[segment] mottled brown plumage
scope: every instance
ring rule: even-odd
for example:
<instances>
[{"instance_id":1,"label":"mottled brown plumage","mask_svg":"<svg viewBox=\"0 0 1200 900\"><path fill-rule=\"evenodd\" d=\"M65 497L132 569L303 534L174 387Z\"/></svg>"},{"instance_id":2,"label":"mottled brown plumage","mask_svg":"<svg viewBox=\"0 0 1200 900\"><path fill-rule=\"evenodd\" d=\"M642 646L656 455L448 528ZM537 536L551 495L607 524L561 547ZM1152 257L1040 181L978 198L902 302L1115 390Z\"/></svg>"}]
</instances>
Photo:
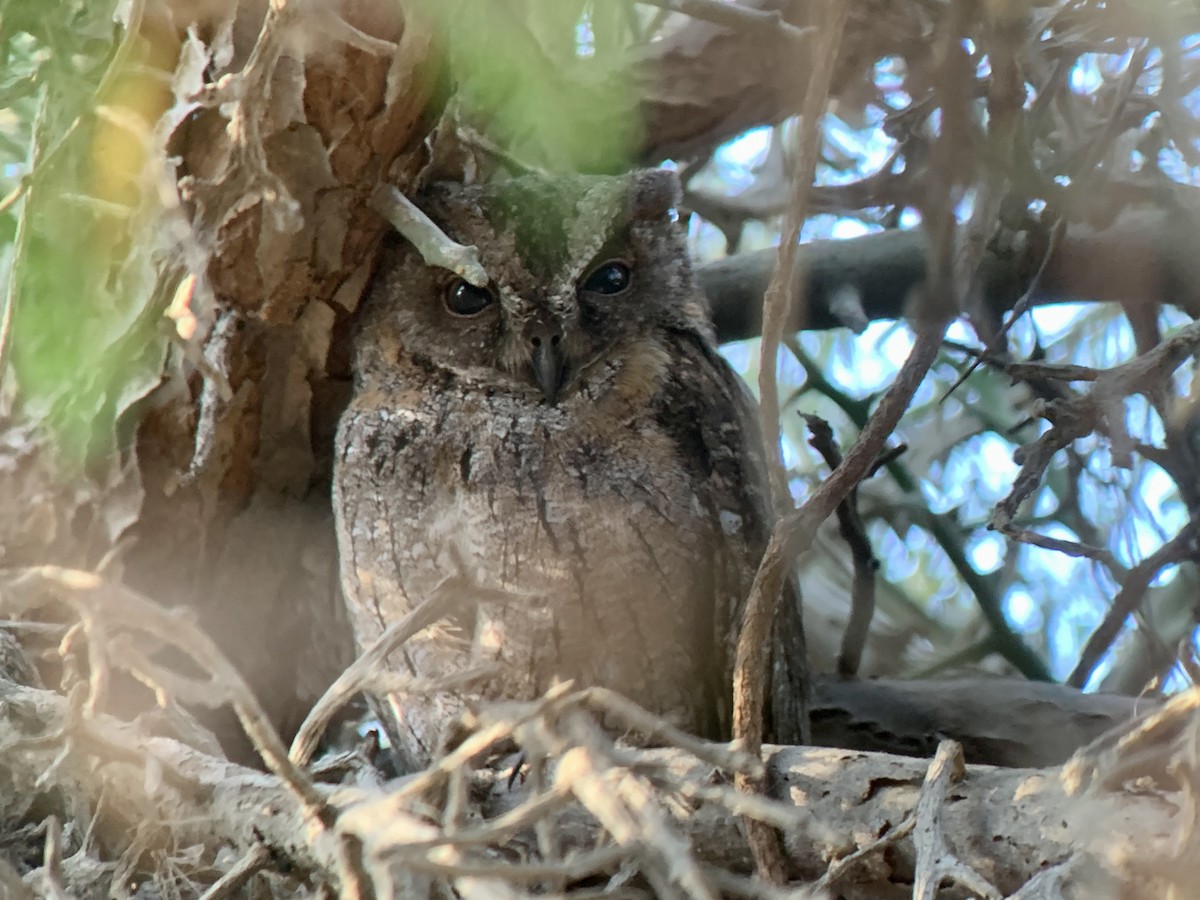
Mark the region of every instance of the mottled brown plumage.
<instances>
[{"instance_id":1,"label":"mottled brown plumage","mask_svg":"<svg viewBox=\"0 0 1200 900\"><path fill-rule=\"evenodd\" d=\"M483 660L499 661L501 673L475 695L391 698L380 706L405 765L424 764L461 706L482 697L532 699L560 678L613 688L690 730L716 736L728 730L729 672L737 619L769 532L767 490L755 417L743 385L716 351L706 307L694 284L674 207L678 190L672 174L653 170L626 177L527 177L487 187L434 186L420 204L455 240L476 245L492 281L491 295L476 293L399 242L385 253L355 338L355 393L340 424L335 461L335 498L344 588L359 643L365 645L455 575L454 619L419 634L392 658L398 671L434 678ZM792 660L777 660L799 680L802 646L793 621Z\"/></svg>"}]
</instances>

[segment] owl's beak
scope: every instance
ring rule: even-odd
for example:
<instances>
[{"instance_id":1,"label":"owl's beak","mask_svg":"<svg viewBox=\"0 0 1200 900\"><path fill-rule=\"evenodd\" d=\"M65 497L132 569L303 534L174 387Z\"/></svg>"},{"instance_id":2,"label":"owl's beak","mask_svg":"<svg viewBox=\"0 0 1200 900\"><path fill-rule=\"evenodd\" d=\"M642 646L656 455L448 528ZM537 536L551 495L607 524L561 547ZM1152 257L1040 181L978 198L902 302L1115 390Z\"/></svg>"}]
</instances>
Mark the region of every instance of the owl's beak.
<instances>
[{"instance_id":1,"label":"owl's beak","mask_svg":"<svg viewBox=\"0 0 1200 900\"><path fill-rule=\"evenodd\" d=\"M555 404L567 379L567 366L561 346L561 336L557 334L545 333L532 335L531 342L533 347L532 358L532 366L535 379L547 403Z\"/></svg>"}]
</instances>

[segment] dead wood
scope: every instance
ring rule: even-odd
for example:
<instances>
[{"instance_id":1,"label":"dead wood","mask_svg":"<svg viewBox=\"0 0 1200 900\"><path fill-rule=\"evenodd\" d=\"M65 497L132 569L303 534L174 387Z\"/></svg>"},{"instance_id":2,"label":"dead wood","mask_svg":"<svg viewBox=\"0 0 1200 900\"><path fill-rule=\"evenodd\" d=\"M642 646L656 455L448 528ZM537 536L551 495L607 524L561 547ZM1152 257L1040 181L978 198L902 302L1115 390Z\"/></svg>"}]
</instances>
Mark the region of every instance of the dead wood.
<instances>
[{"instance_id":1,"label":"dead wood","mask_svg":"<svg viewBox=\"0 0 1200 900\"><path fill-rule=\"evenodd\" d=\"M339 866L332 834L376 835L370 851L376 860L414 860L412 872L482 875L484 859L493 860L487 877L520 883L607 870L638 857L603 847L600 821L565 797L535 800L539 788L585 776L564 756L543 778L530 776L510 787L511 768L473 770L462 810L476 824L451 830L418 813L422 795L434 799L410 779L381 789L317 787L338 814L333 833L307 826L296 796L282 780L100 716L81 724L73 720L65 697L4 680L0 682L0 777L18 796L47 791L60 815L93 817L94 843L111 859L130 849L135 834L150 834L144 850L200 845L210 853L248 854L266 846L277 884L336 883ZM633 778L657 811L659 826L676 835L705 880L721 869L745 893L752 864L736 815L752 815L780 827L790 878L813 882L832 864L903 825L916 809L928 763L914 759L835 749L766 747L768 799L738 798L712 764L682 750L623 751L595 772L598 779ZM960 861L1009 894L1047 868L1067 870L1082 896L1160 897L1163 884L1142 876L1183 837L1173 823L1185 801L1166 786L1132 791L1119 781L1080 798L1072 798L1057 769L1028 770L970 766L941 802L941 826ZM908 897L912 890L918 852L906 837L842 869L834 887L844 897ZM537 859L525 834L544 815L554 822L556 862L523 868L518 858ZM506 707L494 721L519 729L542 726L551 707L528 704ZM73 731L76 738L66 753L57 736ZM442 784L462 769L441 766ZM496 730L474 745L476 753L500 733ZM472 757L469 747L454 758L464 764Z\"/></svg>"}]
</instances>

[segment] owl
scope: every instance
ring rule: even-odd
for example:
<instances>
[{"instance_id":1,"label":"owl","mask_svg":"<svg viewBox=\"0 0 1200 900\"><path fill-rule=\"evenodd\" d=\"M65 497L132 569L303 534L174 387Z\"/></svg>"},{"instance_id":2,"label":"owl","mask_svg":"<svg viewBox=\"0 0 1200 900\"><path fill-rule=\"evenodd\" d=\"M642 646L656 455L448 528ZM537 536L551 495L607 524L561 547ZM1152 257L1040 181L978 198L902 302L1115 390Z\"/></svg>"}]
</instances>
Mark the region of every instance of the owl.
<instances>
[{"instance_id":1,"label":"owl","mask_svg":"<svg viewBox=\"0 0 1200 900\"><path fill-rule=\"evenodd\" d=\"M558 680L611 688L690 732L716 738L728 735L731 700L731 668L741 610L769 535L771 510L756 415L745 386L717 352L706 302L694 281L675 207L680 192L673 173L651 169L624 176L525 176L484 186L432 185L416 202L450 238L476 247L491 282L480 288L424 262L416 250L397 239L385 252L361 309L353 344L354 390L338 427L334 463L334 497L343 590L358 642L363 647L423 601L441 593L449 615L396 650L388 664L397 672L431 680L486 662L494 674L468 691L376 697L382 720L404 769L421 768L464 708L492 699L535 699ZM774 734L784 740L801 733L804 710L803 640L796 589L790 584L776 632Z\"/></svg>"}]
</instances>

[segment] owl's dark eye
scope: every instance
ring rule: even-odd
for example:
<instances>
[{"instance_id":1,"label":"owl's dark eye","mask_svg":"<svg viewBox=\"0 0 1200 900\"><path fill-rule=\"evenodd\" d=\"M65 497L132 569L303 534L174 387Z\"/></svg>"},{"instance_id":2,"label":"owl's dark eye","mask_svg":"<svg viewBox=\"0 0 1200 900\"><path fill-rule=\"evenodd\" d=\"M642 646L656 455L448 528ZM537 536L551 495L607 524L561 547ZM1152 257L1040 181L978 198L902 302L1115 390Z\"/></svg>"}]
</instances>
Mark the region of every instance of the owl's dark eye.
<instances>
[{"instance_id":1,"label":"owl's dark eye","mask_svg":"<svg viewBox=\"0 0 1200 900\"><path fill-rule=\"evenodd\" d=\"M448 310L455 315L466 317L478 315L494 301L494 294L490 289L477 287L461 279L456 279L448 288L445 302Z\"/></svg>"},{"instance_id":2,"label":"owl's dark eye","mask_svg":"<svg viewBox=\"0 0 1200 900\"><path fill-rule=\"evenodd\" d=\"M628 264L620 260L611 260L602 264L592 271L583 282L582 290L593 293L604 295L615 295L623 292L629 287L632 281L632 271Z\"/></svg>"}]
</instances>

